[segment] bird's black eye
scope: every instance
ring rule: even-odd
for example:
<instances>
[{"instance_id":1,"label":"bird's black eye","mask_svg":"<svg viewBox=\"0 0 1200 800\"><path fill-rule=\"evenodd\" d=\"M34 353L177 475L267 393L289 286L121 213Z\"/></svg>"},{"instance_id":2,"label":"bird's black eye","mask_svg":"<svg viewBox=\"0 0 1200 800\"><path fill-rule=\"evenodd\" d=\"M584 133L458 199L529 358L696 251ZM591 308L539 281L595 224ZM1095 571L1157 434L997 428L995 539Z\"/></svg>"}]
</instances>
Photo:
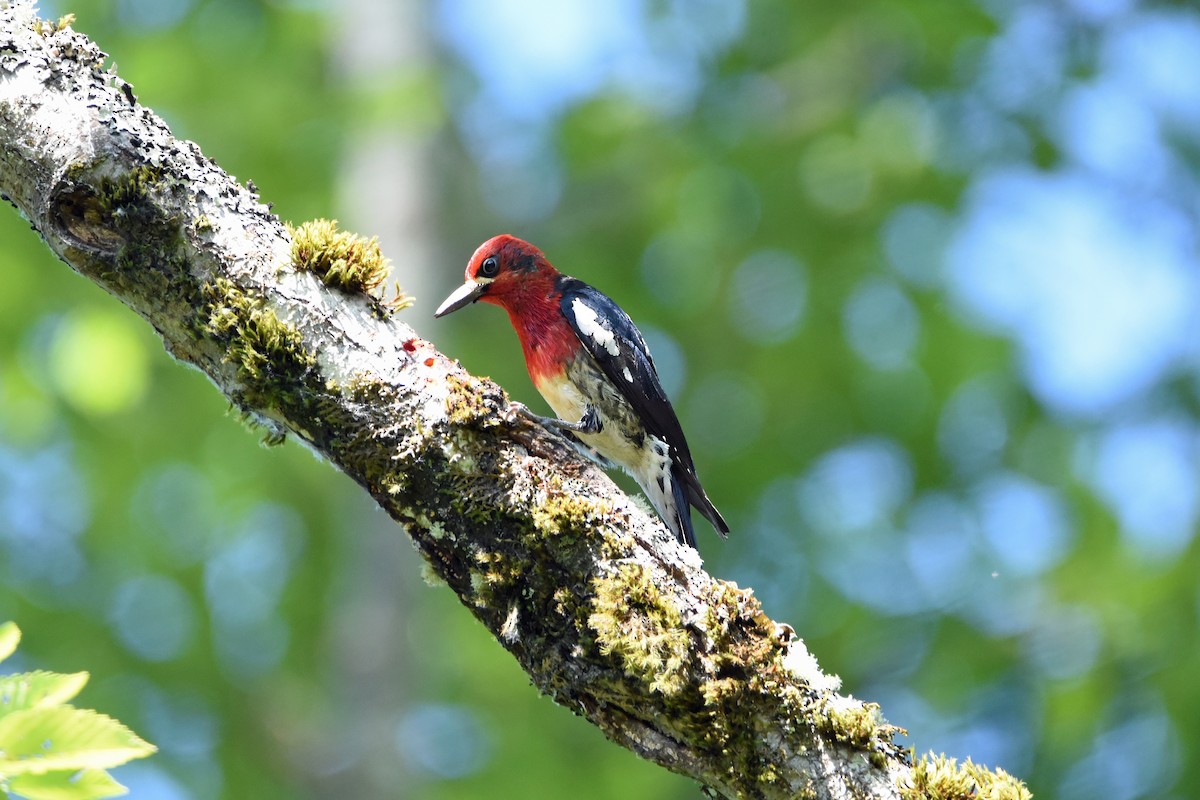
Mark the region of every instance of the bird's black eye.
<instances>
[{"instance_id":1,"label":"bird's black eye","mask_svg":"<svg viewBox=\"0 0 1200 800\"><path fill-rule=\"evenodd\" d=\"M499 263L497 258L493 256L485 259L482 263L479 270L479 274L484 277L489 278L495 277L499 271Z\"/></svg>"}]
</instances>

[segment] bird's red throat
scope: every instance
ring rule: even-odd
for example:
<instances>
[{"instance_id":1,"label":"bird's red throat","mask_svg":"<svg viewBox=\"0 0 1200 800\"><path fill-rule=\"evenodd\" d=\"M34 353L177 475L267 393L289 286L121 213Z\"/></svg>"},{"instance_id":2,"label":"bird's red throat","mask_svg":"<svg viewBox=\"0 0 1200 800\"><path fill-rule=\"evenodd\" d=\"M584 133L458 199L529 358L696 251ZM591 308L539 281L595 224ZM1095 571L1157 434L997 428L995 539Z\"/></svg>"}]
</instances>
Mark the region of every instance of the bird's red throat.
<instances>
[{"instance_id":1,"label":"bird's red throat","mask_svg":"<svg viewBox=\"0 0 1200 800\"><path fill-rule=\"evenodd\" d=\"M577 337L566 321L559 308L561 296L550 281L525 281L507 292L485 295L482 300L499 306L507 312L520 340L531 379L539 388L545 381L561 376L566 366L581 346Z\"/></svg>"}]
</instances>

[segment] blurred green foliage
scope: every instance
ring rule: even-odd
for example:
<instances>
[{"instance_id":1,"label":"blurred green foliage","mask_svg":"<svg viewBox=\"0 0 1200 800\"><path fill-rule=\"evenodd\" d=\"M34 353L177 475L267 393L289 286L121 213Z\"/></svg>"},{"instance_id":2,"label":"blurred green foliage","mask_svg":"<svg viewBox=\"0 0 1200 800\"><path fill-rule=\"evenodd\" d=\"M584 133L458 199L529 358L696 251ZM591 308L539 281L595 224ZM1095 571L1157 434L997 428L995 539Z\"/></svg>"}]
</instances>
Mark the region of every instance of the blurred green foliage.
<instances>
[{"instance_id":1,"label":"blurred green foliage","mask_svg":"<svg viewBox=\"0 0 1200 800\"><path fill-rule=\"evenodd\" d=\"M485 101L485 77L436 44L423 65L354 79L343 69L353 30L379 21L320 4L220 0L162 3L88 0L44 15L73 11L144 102L228 171L254 183L283 219L337 218L352 231L340 168L361 129L390 124L398 138L418 131L429 182L419 193L432 226L415 233L377 231L398 281L452 288L476 243L506 230L539 244L558 267L612 294L646 332L691 441L701 478L735 531L724 544L700 527L701 550L712 573L755 587L771 615L794 625L824 666L910 733L912 746L1005 766L1045 797L1188 795L1198 768L1184 757L1200 743L1194 546L1167 563L1139 558L1077 466L1104 420L1073 420L1046 407L1029 388L1018 347L959 313L939 266L963 192L997 161L983 145L1013 136L1024 145L1004 158L1047 170L1062 162L1050 123L1019 103L981 128L970 128L971 83L1005 23L1000 4L748 2L727 42L689 55L672 27L654 45L694 67L685 100L604 84L533 123ZM151 331L115 301L53 260L16 213L0 214L6 278L0 306L0 611L26 631L22 665L60 670L84 666L95 676L89 700L159 745L157 757L115 773L140 797L696 797L695 787L622 751L545 699L445 590L425 588L404 537L352 484L293 444L264 450L202 377L171 362ZM503 316L488 308L433 322L438 296L420 297L404 318L474 372L493 376L517 398L540 409ZM1060 498L1062 542L1027 541L1019 514L984 538L989 499L1047 497ZM959 444L984 428L950 419L965 387L977 386L1005 423L983 470ZM1094 69L1098 23L1075 17L1059 8L1065 71ZM519 33L478 42L488 62L540 58L536 14ZM629 4L649 32L666 19L719 17L714 4ZM537 147L513 168L486 147L535 127ZM836 481L851 465L865 465L868 491L837 506ZM444 30L469 2L425 5L432 30ZM408 248L419 235L446 263L414 263ZM521 200L549 174L549 201ZM1137 763L1121 772L1116 752Z\"/></svg>"}]
</instances>

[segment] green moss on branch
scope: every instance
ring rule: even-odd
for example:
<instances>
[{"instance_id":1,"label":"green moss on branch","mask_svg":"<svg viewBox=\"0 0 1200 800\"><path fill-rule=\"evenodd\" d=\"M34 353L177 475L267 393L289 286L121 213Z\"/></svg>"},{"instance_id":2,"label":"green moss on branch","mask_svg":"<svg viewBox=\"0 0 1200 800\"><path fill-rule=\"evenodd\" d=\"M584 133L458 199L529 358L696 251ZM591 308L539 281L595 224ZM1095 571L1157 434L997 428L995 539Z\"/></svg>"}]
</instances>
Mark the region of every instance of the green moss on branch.
<instances>
[{"instance_id":1,"label":"green moss on branch","mask_svg":"<svg viewBox=\"0 0 1200 800\"><path fill-rule=\"evenodd\" d=\"M1026 786L1018 779L998 768L991 770L974 763L969 759L959 764L955 759L940 755L927 754L915 763L910 776L900 790L902 800L1029 800L1032 796Z\"/></svg>"},{"instance_id":2,"label":"green moss on branch","mask_svg":"<svg viewBox=\"0 0 1200 800\"><path fill-rule=\"evenodd\" d=\"M369 239L338 229L336 220L316 219L288 228L292 238L292 262L295 269L313 273L328 286L352 294L362 294L378 302L383 302L383 288L390 272L389 262L383 255L376 236ZM396 297L387 304L392 308L401 308L411 303L402 293L398 292Z\"/></svg>"},{"instance_id":3,"label":"green moss on branch","mask_svg":"<svg viewBox=\"0 0 1200 800\"><path fill-rule=\"evenodd\" d=\"M295 395L306 391L317 377L315 356L306 349L300 331L281 320L262 300L247 293L227 278L218 278L215 282L204 286L208 332L225 347L224 361L235 366L240 387L237 393L242 404L248 411L265 413L297 407ZM273 443L281 440L281 431L267 440Z\"/></svg>"},{"instance_id":4,"label":"green moss on branch","mask_svg":"<svg viewBox=\"0 0 1200 800\"><path fill-rule=\"evenodd\" d=\"M691 640L682 623L680 611L671 601L670 597L656 586L645 568L638 563L627 563L619 566L613 575L593 580L593 611L588 620L589 625L595 633L601 654L617 657L627 673L638 680L650 691L669 697L677 695L685 689Z\"/></svg>"}]
</instances>

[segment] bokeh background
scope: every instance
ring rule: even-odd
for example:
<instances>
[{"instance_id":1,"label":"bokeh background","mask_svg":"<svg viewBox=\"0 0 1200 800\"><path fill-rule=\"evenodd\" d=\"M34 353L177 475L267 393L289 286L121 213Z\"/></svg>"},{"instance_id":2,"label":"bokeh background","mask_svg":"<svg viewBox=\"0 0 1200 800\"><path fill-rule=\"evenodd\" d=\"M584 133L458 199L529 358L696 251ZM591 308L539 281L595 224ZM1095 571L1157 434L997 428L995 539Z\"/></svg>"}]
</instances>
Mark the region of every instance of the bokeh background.
<instances>
[{"instance_id":1,"label":"bokeh background","mask_svg":"<svg viewBox=\"0 0 1200 800\"><path fill-rule=\"evenodd\" d=\"M753 587L771 615L794 624L827 669L909 731L910 746L1001 766L1025 778L1038 796L1077 800L1200 796L1200 659L1197 525L1200 489L1200 14L1194 4L1127 0L883 0L871 3L721 0L350 0L79 0L41 4L45 17L72 11L146 103L294 222L322 215L381 239L399 280L419 301L403 317L445 351L539 409L503 314L484 306L436 323L430 316L480 240L506 230L538 243L558 266L614 295L642 326L690 437L704 483L735 529L726 543L700 527L701 548L712 573ZM116 771L137 798L697 798L696 786L636 759L542 697L446 589L426 588L407 538L355 486L295 444L264 449L202 376L173 362L143 322L52 258L15 212L0 211L0 620L14 618L27 634L15 667L92 671L83 702L116 715L162 748L159 756Z\"/></svg>"}]
</instances>

